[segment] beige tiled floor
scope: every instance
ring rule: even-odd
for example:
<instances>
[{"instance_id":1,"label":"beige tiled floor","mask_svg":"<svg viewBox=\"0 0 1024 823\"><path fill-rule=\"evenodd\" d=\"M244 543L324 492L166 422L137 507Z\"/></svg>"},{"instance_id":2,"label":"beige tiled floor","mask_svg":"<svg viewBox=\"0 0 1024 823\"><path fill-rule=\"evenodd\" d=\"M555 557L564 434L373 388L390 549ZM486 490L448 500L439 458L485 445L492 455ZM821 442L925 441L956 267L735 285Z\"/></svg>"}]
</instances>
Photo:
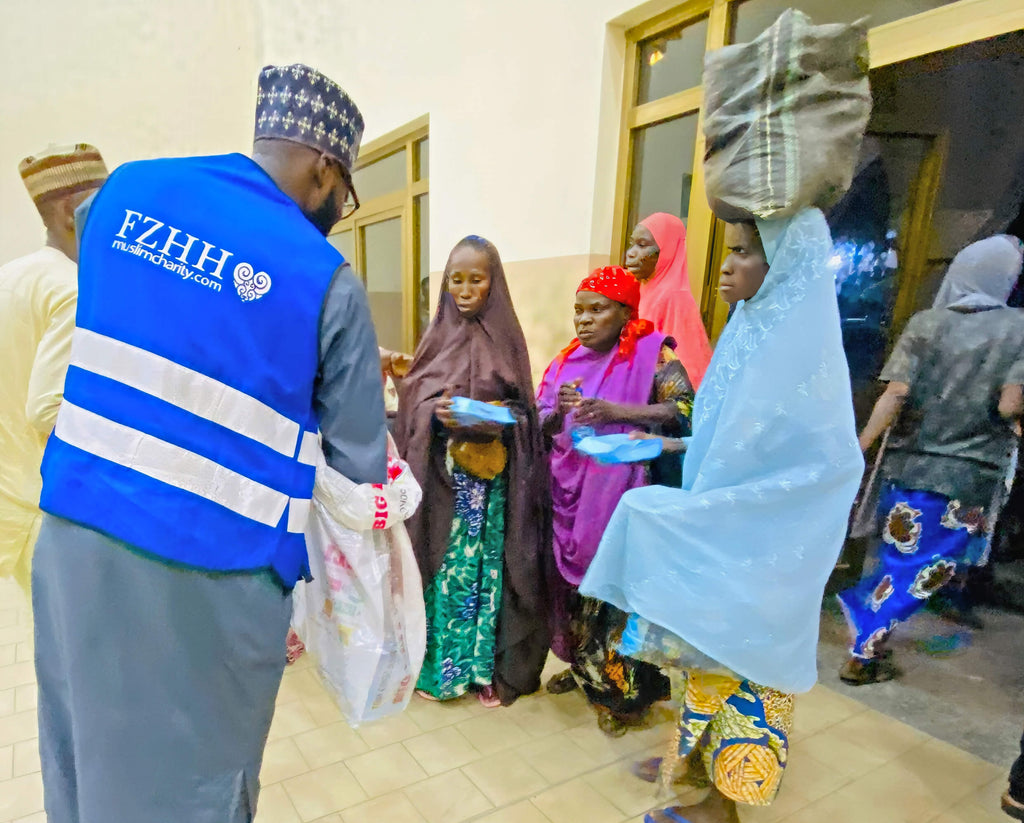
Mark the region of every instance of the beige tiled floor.
<instances>
[{"instance_id":1,"label":"beige tiled floor","mask_svg":"<svg viewBox=\"0 0 1024 823\"><path fill-rule=\"evenodd\" d=\"M580 694L529 697L506 709L486 710L471 698L444 705L416 699L403 715L355 730L348 727L318 681L308 657L286 672L266 753L258 823L616 823L641 823L645 810L660 804L651 787L630 776L629 766L636 758L660 753L672 731L671 713L663 712L657 725L613 740L601 734ZM997 803L1005 785L1005 771L820 686L798 700L790 764L777 802L769 808L742 810L743 823L1007 823ZM27 617L11 583L0 582L0 823L45 823L38 757L32 648Z\"/></svg>"}]
</instances>

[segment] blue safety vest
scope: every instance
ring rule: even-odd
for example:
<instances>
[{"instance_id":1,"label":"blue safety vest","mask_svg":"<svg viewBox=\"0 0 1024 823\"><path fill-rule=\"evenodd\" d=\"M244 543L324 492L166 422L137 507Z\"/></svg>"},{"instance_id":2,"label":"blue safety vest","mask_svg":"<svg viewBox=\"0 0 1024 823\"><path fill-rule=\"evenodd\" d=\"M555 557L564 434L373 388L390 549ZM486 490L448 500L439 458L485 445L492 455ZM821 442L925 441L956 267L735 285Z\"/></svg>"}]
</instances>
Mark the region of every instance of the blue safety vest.
<instances>
[{"instance_id":1,"label":"blue safety vest","mask_svg":"<svg viewBox=\"0 0 1024 823\"><path fill-rule=\"evenodd\" d=\"M168 562L218 572L272 569L288 588L308 572L304 530L309 510L319 446L312 394L318 369L318 325L324 297L343 258L255 163L240 154L214 157L158 160L127 164L112 174L91 205L80 249L78 311L63 402L43 460L41 509L114 537Z\"/></svg>"}]
</instances>

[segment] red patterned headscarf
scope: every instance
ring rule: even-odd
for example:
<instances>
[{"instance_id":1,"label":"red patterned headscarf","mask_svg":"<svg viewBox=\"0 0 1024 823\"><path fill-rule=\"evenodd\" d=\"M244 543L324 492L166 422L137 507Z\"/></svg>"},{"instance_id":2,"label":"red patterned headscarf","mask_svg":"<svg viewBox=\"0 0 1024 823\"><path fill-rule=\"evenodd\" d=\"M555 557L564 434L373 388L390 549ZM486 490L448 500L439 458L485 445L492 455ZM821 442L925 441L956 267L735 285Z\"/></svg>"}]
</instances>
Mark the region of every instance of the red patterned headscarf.
<instances>
[{"instance_id":1,"label":"red patterned headscarf","mask_svg":"<svg viewBox=\"0 0 1024 823\"><path fill-rule=\"evenodd\" d=\"M640 298L640 285L634 276L619 266L608 266L595 270L581 282L576 292L588 291L599 294L630 308L631 313L620 334L618 352L620 357L632 361L636 348L637 340L655 331L654 324L638 317ZM577 337L560 352L556 359L560 363L581 345Z\"/></svg>"}]
</instances>

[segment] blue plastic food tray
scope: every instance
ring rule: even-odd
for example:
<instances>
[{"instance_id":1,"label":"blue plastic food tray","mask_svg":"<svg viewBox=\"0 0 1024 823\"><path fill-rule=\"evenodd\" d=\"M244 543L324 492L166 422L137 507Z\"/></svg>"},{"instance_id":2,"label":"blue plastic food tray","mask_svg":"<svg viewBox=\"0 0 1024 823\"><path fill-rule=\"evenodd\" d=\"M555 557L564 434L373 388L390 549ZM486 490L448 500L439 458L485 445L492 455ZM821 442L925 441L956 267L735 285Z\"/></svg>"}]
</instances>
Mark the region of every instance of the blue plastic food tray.
<instances>
[{"instance_id":1,"label":"blue plastic food tray","mask_svg":"<svg viewBox=\"0 0 1024 823\"><path fill-rule=\"evenodd\" d=\"M649 439L631 440L629 434L621 433L586 437L581 439L575 446L576 450L593 458L599 462L612 464L637 462L655 459L662 453L663 445L661 439Z\"/></svg>"},{"instance_id":2,"label":"blue plastic food tray","mask_svg":"<svg viewBox=\"0 0 1024 823\"><path fill-rule=\"evenodd\" d=\"M503 425L511 425L515 423L515 418L507 407L495 405L460 396L452 397L451 411L459 423L465 425L471 425L483 422L496 423Z\"/></svg>"}]
</instances>

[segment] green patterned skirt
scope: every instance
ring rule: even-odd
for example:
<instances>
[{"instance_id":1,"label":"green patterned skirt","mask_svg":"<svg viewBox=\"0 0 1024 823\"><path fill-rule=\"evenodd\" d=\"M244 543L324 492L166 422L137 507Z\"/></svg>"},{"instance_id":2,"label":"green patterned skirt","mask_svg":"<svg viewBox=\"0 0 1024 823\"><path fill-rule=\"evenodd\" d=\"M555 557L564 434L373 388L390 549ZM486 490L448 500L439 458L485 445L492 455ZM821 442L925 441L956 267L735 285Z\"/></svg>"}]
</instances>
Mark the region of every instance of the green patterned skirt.
<instances>
[{"instance_id":1,"label":"green patterned skirt","mask_svg":"<svg viewBox=\"0 0 1024 823\"><path fill-rule=\"evenodd\" d=\"M501 602L506 492L505 478L501 475L489 481L475 477L455 467L452 472L455 493L455 505L448 550L441 566L424 591L427 625L426 653L417 688L443 700L459 697L474 686L490 686L493 678L497 619Z\"/></svg>"}]
</instances>

